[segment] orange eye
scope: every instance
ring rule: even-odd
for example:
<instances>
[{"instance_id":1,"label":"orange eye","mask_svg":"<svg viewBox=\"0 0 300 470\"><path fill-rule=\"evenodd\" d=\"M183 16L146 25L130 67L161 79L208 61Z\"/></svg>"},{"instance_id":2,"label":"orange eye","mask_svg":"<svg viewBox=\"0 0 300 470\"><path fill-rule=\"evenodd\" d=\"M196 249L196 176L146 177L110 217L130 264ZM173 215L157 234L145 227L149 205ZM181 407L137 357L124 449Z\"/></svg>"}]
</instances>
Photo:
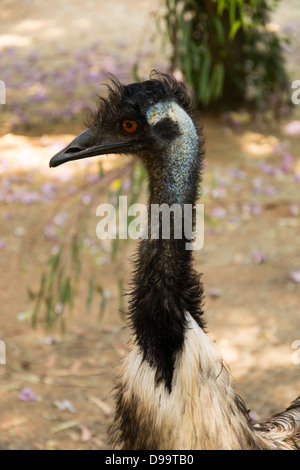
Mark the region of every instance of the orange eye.
<instances>
[{"instance_id":1,"label":"orange eye","mask_svg":"<svg viewBox=\"0 0 300 470\"><path fill-rule=\"evenodd\" d=\"M135 132L138 126L136 121L132 120L124 120L122 123L122 128L127 132L131 133Z\"/></svg>"}]
</instances>

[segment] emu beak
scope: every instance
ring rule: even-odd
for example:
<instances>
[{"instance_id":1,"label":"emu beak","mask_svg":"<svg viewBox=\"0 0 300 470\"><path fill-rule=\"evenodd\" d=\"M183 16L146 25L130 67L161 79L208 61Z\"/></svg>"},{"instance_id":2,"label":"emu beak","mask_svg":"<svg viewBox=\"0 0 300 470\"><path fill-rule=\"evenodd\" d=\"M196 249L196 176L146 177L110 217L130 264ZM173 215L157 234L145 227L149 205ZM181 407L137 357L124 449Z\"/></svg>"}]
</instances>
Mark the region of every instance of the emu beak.
<instances>
[{"instance_id":1,"label":"emu beak","mask_svg":"<svg viewBox=\"0 0 300 470\"><path fill-rule=\"evenodd\" d=\"M56 167L64 163L71 161L82 159L99 155L115 153L123 153L127 151L127 147L132 146L133 141L122 141L112 142L107 139L102 139L99 144L99 139L88 130L86 130L79 135L67 146L50 159L50 167Z\"/></svg>"}]
</instances>

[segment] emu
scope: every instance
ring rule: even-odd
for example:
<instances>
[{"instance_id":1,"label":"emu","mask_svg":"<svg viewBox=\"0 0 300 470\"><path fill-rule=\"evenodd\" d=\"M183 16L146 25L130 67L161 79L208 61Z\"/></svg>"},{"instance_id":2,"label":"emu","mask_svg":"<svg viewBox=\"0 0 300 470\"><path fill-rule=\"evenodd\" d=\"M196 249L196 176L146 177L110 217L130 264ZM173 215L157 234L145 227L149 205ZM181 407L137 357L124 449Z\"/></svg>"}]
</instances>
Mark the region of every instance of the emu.
<instances>
[{"instance_id":1,"label":"emu","mask_svg":"<svg viewBox=\"0 0 300 470\"><path fill-rule=\"evenodd\" d=\"M206 334L203 316L203 287L200 275L194 270L192 251L185 248L187 240L183 232L182 238L175 238L173 229L168 240L149 236L139 242L127 318L133 334L129 354L122 367L115 393L116 411L109 433L111 445L114 449L173 450L211 449L250 450L300 450L300 396L284 411L261 423L253 422L243 401L237 393L227 367ZM146 82L124 85L114 78L107 98L100 98L98 111L93 115L85 131L51 159L50 166L55 167L69 161L105 154L131 154L139 157L145 166L149 177L149 204L183 204L196 204L204 157L202 129L197 120L192 97L186 86L167 74L155 74ZM151 233L151 223L147 228Z\"/></svg>"}]
</instances>

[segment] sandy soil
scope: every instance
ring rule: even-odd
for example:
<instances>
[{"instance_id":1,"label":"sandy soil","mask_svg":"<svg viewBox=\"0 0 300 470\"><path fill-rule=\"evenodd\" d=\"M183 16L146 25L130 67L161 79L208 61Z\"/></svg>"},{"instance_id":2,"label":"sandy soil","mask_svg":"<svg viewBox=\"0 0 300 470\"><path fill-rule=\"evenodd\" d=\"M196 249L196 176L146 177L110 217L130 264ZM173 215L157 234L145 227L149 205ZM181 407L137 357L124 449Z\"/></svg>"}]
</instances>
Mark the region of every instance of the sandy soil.
<instances>
[{"instance_id":1,"label":"sandy soil","mask_svg":"<svg viewBox=\"0 0 300 470\"><path fill-rule=\"evenodd\" d=\"M202 272L206 295L206 315L210 337L216 341L236 380L238 390L258 420L287 406L300 392L299 364L295 363L294 341L300 340L300 285L290 278L290 270L300 270L300 217L296 210L299 200L299 183L295 182L294 173L300 161L300 135L287 135L283 123L247 124L233 130L220 119L205 116L204 123L206 137L207 159L204 190L211 193L203 200L208 214L225 208L227 216L216 224L206 226L205 246L196 256L197 269ZM73 315L67 319L67 334L62 337L57 329L49 334L40 326L33 331L30 320L18 315L32 308L26 289L37 287L51 247L44 235L44 227L57 205L57 199L48 203L23 204L4 201L0 202L1 238L7 245L1 249L0 264L1 317L0 338L6 345L6 365L0 365L0 449L107 449L106 430L113 411L111 392L129 335L118 312L119 294L114 274L117 264L121 266L125 284L130 278L130 258L136 246L134 242L125 246L123 255L114 263L102 266L95 272L102 283L111 290L111 298L103 320L99 321L97 305L87 315L83 296L79 295ZM150 37L154 29L153 16L158 4L144 0L129 3L122 0L111 3L100 1L47 2L3 0L0 15L1 25L0 48L15 47L24 55L36 46L50 56L54 45L58 43L71 51L100 37L107 47L115 47L116 40L130 39L122 54L127 55L138 54L140 45ZM1 167L2 182L6 176L17 175L19 179L15 184L39 188L45 182L58 181L58 174L48 169L48 159L80 130L80 126L48 129L45 121L45 128L8 134L4 128L0 134L0 154L2 162L9 161L9 168ZM294 159L292 172L276 177L263 173L260 166L263 161L275 166L281 165L282 153L273 150L283 141ZM156 42L142 67L149 70L165 60L164 52ZM298 16L297 2L289 1L290 9L281 10L275 19L282 26ZM86 167L73 163L65 172L75 186L80 186ZM22 401L20 397L26 387L37 397L35 401ZM220 193L211 197L215 178L224 181L216 186ZM262 191L254 195L252 187L261 178ZM268 258L266 263L257 262L256 252L264 253ZM96 219L91 224L89 236L95 236ZM253 211L251 204L259 205L259 213ZM90 269L95 271L95 263L91 260ZM66 183L60 181L61 191ZM96 200L93 209L100 203Z\"/></svg>"}]
</instances>

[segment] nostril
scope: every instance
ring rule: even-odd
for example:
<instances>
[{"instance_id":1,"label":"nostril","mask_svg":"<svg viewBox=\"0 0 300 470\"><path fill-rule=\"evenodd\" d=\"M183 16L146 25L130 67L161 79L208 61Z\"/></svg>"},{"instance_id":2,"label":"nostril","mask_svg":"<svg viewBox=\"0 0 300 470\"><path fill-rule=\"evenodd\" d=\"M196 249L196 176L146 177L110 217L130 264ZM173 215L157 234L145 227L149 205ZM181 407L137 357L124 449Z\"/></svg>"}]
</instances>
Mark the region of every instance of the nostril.
<instances>
[{"instance_id":1,"label":"nostril","mask_svg":"<svg viewBox=\"0 0 300 470\"><path fill-rule=\"evenodd\" d=\"M63 153L67 154L80 152L82 149L78 147L71 147L69 148Z\"/></svg>"}]
</instances>

